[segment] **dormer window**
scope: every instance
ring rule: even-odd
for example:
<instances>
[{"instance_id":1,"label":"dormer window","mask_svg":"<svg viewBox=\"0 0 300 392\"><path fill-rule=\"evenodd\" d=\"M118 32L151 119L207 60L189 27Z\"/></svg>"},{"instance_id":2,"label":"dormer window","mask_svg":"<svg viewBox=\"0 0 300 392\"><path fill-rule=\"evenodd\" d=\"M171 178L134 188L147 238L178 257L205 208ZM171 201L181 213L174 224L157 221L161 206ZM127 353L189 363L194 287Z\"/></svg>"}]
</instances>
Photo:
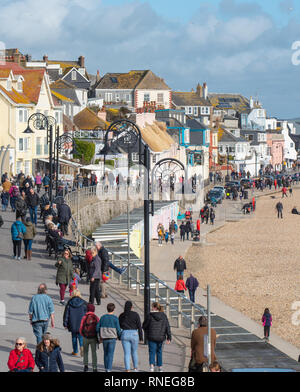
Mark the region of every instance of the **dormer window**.
<instances>
[{"instance_id":1,"label":"dormer window","mask_svg":"<svg viewBox=\"0 0 300 392\"><path fill-rule=\"evenodd\" d=\"M71 76L72 81L76 81L77 79L76 71L72 71Z\"/></svg>"},{"instance_id":2,"label":"dormer window","mask_svg":"<svg viewBox=\"0 0 300 392\"><path fill-rule=\"evenodd\" d=\"M12 90L12 82L9 78L7 81L7 90L10 91Z\"/></svg>"},{"instance_id":3,"label":"dormer window","mask_svg":"<svg viewBox=\"0 0 300 392\"><path fill-rule=\"evenodd\" d=\"M61 74L62 76L62 69L60 67L58 72L60 76Z\"/></svg>"}]
</instances>

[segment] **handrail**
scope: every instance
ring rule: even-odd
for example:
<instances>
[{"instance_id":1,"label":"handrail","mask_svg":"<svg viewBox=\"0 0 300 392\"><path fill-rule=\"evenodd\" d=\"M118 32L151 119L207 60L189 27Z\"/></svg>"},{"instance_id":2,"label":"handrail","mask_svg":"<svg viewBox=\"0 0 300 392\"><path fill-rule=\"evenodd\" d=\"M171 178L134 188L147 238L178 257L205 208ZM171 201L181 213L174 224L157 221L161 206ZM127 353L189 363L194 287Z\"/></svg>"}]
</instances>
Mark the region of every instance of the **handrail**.
<instances>
[{"instance_id":1,"label":"handrail","mask_svg":"<svg viewBox=\"0 0 300 392\"><path fill-rule=\"evenodd\" d=\"M178 306L172 305L168 303L167 299L170 293L177 297L178 299L181 298L181 304L183 300L193 308L202 314L206 316L206 313L204 309L190 300L181 293L179 293L164 282L151 273L150 274L150 279L162 286L166 289L168 294L167 298L163 298L159 293L155 293L157 297L162 300L166 300L166 304L169 308L169 310L176 310L183 318L191 321L191 332L195 324L194 316L195 312L192 310L191 315L187 314L183 311L178 309ZM89 238L81 232L74 218L72 216L72 222L74 227L71 227L73 235L76 237L76 234L86 243L94 244L94 241ZM117 254L112 250L108 248L106 248L108 252L112 257L115 261L116 258L120 260L122 267L124 262L128 263L127 258ZM133 263L130 263L131 268L144 272L144 267ZM134 282L141 287L144 287L144 283L138 282L138 280L131 276L130 279ZM82 251L86 251L87 247L83 246L81 241L78 240L77 242L82 250ZM181 321L178 316L178 327L181 327Z\"/></svg>"}]
</instances>

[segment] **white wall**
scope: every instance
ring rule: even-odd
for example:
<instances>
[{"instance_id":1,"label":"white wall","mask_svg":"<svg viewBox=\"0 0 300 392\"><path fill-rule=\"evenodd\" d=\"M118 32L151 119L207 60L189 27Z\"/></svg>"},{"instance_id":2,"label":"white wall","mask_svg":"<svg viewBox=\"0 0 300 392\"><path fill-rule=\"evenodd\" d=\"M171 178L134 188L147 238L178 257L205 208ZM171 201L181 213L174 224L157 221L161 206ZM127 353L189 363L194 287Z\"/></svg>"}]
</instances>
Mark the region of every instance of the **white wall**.
<instances>
[{"instance_id":1,"label":"white wall","mask_svg":"<svg viewBox=\"0 0 300 392\"><path fill-rule=\"evenodd\" d=\"M140 108L144 106L144 95L149 93L150 97L150 98L149 102L154 101L155 101L157 105L162 105L166 108L164 109L169 109L170 107L170 96L171 92L166 90L137 90L137 93L138 97L137 102L135 102L136 108ZM158 102L157 100L158 94L163 94L163 102Z\"/></svg>"}]
</instances>

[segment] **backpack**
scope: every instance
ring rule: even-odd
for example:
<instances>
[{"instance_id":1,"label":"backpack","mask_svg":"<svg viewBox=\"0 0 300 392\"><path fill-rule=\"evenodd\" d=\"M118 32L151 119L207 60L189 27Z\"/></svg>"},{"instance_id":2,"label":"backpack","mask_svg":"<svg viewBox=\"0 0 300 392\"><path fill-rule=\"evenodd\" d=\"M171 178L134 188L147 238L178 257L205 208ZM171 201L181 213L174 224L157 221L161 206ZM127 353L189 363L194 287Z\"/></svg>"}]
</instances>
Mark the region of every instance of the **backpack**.
<instances>
[{"instance_id":1,"label":"backpack","mask_svg":"<svg viewBox=\"0 0 300 392\"><path fill-rule=\"evenodd\" d=\"M86 317L82 327L82 335L86 338L96 338L97 336L96 329L97 323L97 319L96 315L92 314L88 314L87 317Z\"/></svg>"}]
</instances>

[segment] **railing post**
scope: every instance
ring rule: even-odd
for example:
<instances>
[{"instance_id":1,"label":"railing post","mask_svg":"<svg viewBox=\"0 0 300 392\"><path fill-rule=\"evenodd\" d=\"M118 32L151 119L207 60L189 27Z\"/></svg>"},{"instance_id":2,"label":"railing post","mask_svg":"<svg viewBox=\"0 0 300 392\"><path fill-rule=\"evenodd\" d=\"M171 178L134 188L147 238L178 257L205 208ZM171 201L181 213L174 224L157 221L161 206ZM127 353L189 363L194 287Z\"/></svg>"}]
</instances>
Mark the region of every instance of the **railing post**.
<instances>
[{"instance_id":1,"label":"railing post","mask_svg":"<svg viewBox=\"0 0 300 392\"><path fill-rule=\"evenodd\" d=\"M155 301L158 302L159 302L159 283L160 282L156 281L155 286Z\"/></svg>"},{"instance_id":2,"label":"railing post","mask_svg":"<svg viewBox=\"0 0 300 392\"><path fill-rule=\"evenodd\" d=\"M192 333L195 328L195 309L194 305L192 305L191 314L191 322L190 329L191 335Z\"/></svg>"},{"instance_id":3,"label":"railing post","mask_svg":"<svg viewBox=\"0 0 300 392\"><path fill-rule=\"evenodd\" d=\"M170 317L170 295L169 288L167 288L166 297L166 315L169 320Z\"/></svg>"},{"instance_id":4,"label":"railing post","mask_svg":"<svg viewBox=\"0 0 300 392\"><path fill-rule=\"evenodd\" d=\"M180 328L182 327L182 300L181 296L178 296L178 323L177 327Z\"/></svg>"},{"instance_id":5,"label":"railing post","mask_svg":"<svg viewBox=\"0 0 300 392\"><path fill-rule=\"evenodd\" d=\"M121 286L122 282L122 276L123 275L119 274L119 283ZM123 268L123 262L121 257L120 262L120 268Z\"/></svg>"},{"instance_id":6,"label":"railing post","mask_svg":"<svg viewBox=\"0 0 300 392\"><path fill-rule=\"evenodd\" d=\"M138 267L136 270L136 295L139 296L140 294L140 271Z\"/></svg>"},{"instance_id":7,"label":"railing post","mask_svg":"<svg viewBox=\"0 0 300 392\"><path fill-rule=\"evenodd\" d=\"M115 256L113 253L111 256L111 263L114 264L115 260ZM111 268L111 273L112 281L114 278L114 274L115 276L114 272L116 272L112 269Z\"/></svg>"}]
</instances>

